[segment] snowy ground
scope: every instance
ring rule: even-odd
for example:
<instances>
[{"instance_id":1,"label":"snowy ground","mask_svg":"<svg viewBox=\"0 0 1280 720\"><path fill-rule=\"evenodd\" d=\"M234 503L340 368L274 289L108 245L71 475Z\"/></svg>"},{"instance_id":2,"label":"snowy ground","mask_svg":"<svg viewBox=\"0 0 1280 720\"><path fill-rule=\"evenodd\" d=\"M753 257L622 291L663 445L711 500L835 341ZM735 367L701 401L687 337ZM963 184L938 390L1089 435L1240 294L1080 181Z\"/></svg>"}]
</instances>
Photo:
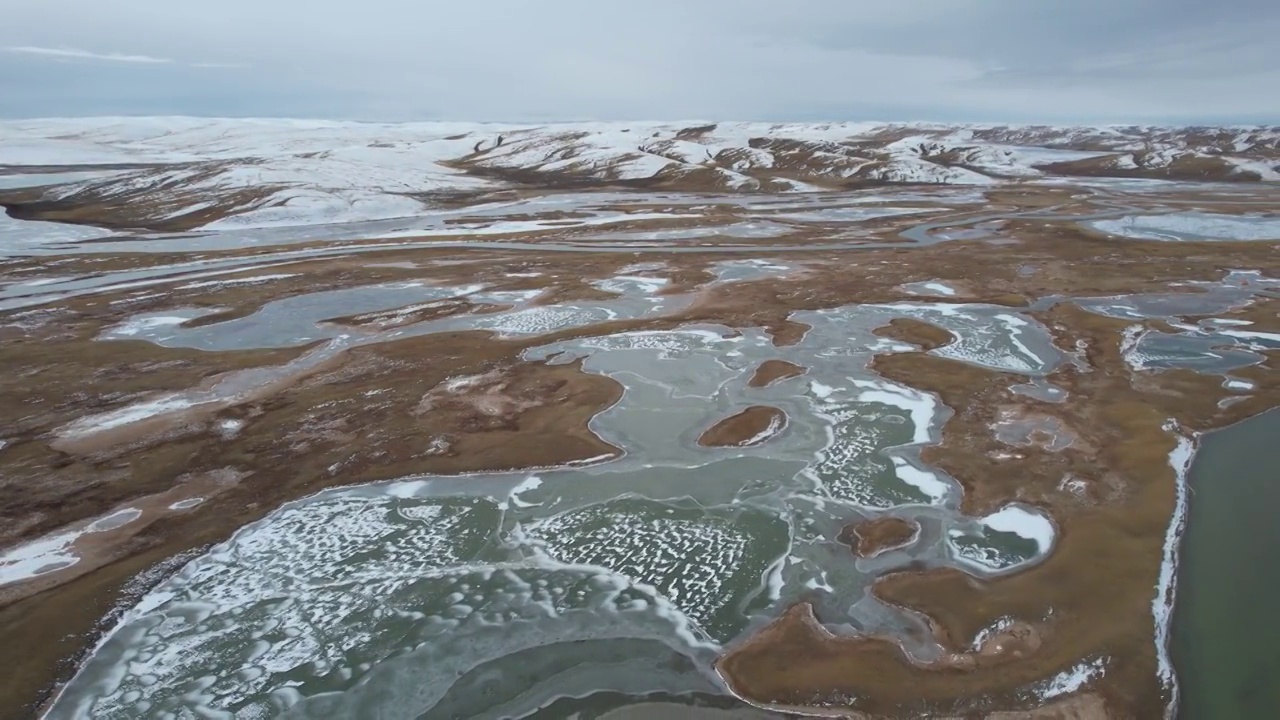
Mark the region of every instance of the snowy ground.
<instances>
[{"instance_id":1,"label":"snowy ground","mask_svg":"<svg viewBox=\"0 0 1280 720\"><path fill-rule=\"evenodd\" d=\"M578 123L538 126L445 122L389 124L293 120L240 120L184 118L89 118L0 122L0 166L154 164L103 178L80 179L52 193L52 197L131 197L140 193L167 206L170 217L228 202L240 191L259 190L265 195L251 202L242 198L215 227L240 228L362 221L419 216L428 210L422 198L441 193L479 192L504 188L509 178L570 179L606 183L660 182L677 188L734 191L810 192L848 181L985 186L1010 180L1046 177L1045 164L1098 160L1098 173L1127 174L1136 169L1165 168L1183 158L1209 158L1236 173L1255 173L1265 180L1279 178L1273 149L1280 131L1239 127L1227 153L1197 145L1194 136L1167 128L1023 128L999 126L861 123L809 124L723 123L701 126L689 123Z\"/></svg>"}]
</instances>

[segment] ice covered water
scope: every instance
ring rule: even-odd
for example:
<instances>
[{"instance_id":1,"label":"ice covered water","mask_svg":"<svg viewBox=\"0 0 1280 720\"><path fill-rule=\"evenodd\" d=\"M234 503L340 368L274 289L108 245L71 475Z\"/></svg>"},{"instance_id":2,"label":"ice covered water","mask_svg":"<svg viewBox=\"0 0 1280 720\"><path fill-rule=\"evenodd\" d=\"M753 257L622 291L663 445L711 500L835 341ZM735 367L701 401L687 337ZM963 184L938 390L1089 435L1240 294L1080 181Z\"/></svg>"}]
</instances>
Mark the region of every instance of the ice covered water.
<instances>
[{"instance_id":1,"label":"ice covered water","mask_svg":"<svg viewBox=\"0 0 1280 720\"><path fill-rule=\"evenodd\" d=\"M482 708L479 717L523 714L560 694L621 682L636 693L719 691L710 663L719 649L796 599L807 596L831 612L838 627L890 630L916 626L919 621L865 597L873 576L921 557L982 572L1002 572L1047 554L1053 538L1031 510L975 519L957 514L960 489L952 479L920 462L918 448L935 440L949 411L932 395L885 380L866 367L873 354L910 347L885 341L871 331L896 316L920 317L950 327L959 337L955 358L1036 377L1059 361L1042 326L1008 309L952 304L937 310L906 304L796 313L812 329L798 345L777 348L763 330L698 326L574 339L527 351L529 360L584 358L584 371L611 376L625 387L622 400L593 419L592 430L625 451L621 458L580 467L456 477L430 476L335 490L289 504L212 549L146 595L101 642L55 704L50 716L162 717L187 713L311 717L389 714L438 716L451 707ZM912 550L890 552L861 568L847 552L824 552L839 528L868 510L905 510L932 529ZM696 440L709 425L752 404L771 404L788 414L788 428L760 448L704 448ZM787 360L808 369L805 378L760 389L746 384L760 361ZM540 323L521 315L527 307L489 316L497 332L536 334L576 319ZM655 283L621 281L618 309L644 309ZM607 682L584 664L598 661L613 672ZM622 642L636 653L624 659L605 649ZM176 326L156 320L132 325L146 330Z\"/></svg>"},{"instance_id":2,"label":"ice covered water","mask_svg":"<svg viewBox=\"0 0 1280 720\"><path fill-rule=\"evenodd\" d=\"M1041 514L1036 511L1015 505L1010 505L990 515L967 522L961 521L947 532L947 545L954 558L961 563L984 571L1007 571L1042 556L1051 548L1055 534L1052 524Z\"/></svg>"},{"instance_id":3,"label":"ice covered water","mask_svg":"<svg viewBox=\"0 0 1280 720\"><path fill-rule=\"evenodd\" d=\"M1132 215L1114 219L1093 222L1092 226L1101 231L1122 237L1146 240L1173 241L1191 240L1195 241L1214 240L1233 241L1246 240L1271 240L1280 239L1280 219L1273 215L1227 215L1211 213L1188 212L1156 215Z\"/></svg>"},{"instance_id":4,"label":"ice covered water","mask_svg":"<svg viewBox=\"0 0 1280 720\"><path fill-rule=\"evenodd\" d=\"M1265 357L1260 351L1280 347L1280 335L1259 331L1247 321L1211 316L1249 305L1259 296L1273 295L1280 283L1255 271L1231 270L1219 281L1191 282L1184 285L1192 292L1139 294L1126 296L1081 299L1074 301L1087 310L1106 316L1135 321L1125 333L1122 348L1126 361L1135 370L1160 370L1180 368L1218 374L1262 362ZM1141 321L1164 318L1176 332L1167 332L1148 328Z\"/></svg>"}]
</instances>

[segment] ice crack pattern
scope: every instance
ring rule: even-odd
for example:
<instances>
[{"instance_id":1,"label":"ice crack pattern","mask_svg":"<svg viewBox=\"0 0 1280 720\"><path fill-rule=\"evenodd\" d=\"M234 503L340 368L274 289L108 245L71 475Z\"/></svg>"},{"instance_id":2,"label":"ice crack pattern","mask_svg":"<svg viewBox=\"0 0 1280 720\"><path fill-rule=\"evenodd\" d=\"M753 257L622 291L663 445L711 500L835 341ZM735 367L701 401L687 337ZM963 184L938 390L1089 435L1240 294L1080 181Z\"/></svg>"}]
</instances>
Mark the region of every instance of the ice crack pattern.
<instances>
[{"instance_id":1,"label":"ice crack pattern","mask_svg":"<svg viewBox=\"0 0 1280 720\"><path fill-rule=\"evenodd\" d=\"M691 619L717 640L727 641L743 622L732 588L751 588L787 548L788 530L781 518L753 510L726 515L677 508L651 502L628 499L575 511L541 521L527 529L531 537L544 541L555 558L569 562L607 567L655 589L678 606L687 608Z\"/></svg>"}]
</instances>

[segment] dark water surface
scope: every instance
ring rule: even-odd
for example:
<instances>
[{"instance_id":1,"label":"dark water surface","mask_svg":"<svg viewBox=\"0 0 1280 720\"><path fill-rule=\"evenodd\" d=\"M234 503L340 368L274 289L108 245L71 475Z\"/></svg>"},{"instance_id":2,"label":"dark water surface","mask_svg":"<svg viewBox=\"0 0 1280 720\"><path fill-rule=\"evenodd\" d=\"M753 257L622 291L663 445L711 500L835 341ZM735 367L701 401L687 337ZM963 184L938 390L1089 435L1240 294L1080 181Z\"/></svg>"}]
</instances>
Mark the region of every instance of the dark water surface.
<instances>
[{"instance_id":1,"label":"dark water surface","mask_svg":"<svg viewBox=\"0 0 1280 720\"><path fill-rule=\"evenodd\" d=\"M1181 686L1180 720L1224 720L1280 717L1280 556L1280 455L1280 409L1274 409L1252 419L1206 436L1189 472L1190 495L1188 524L1182 545L1171 651Z\"/></svg>"}]
</instances>

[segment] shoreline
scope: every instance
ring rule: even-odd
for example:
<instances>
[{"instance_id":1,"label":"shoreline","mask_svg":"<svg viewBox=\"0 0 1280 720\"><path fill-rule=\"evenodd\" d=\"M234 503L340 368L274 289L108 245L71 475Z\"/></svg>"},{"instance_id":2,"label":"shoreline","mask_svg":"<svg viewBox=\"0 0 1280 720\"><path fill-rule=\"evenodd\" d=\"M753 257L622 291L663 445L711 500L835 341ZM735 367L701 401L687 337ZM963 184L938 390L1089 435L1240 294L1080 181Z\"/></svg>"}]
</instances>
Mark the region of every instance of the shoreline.
<instances>
[{"instance_id":1,"label":"shoreline","mask_svg":"<svg viewBox=\"0 0 1280 720\"><path fill-rule=\"evenodd\" d=\"M1180 703L1178 674L1171 657L1171 632L1176 603L1179 554L1187 523L1189 486L1187 480L1188 473L1197 453L1202 433L1192 433L1190 437L1178 434L1178 444L1169 456L1169 462L1175 473L1177 500L1166 536L1160 581L1153 604L1153 617L1156 621L1157 658L1163 678L1172 697L1165 711L1165 720L1172 720L1178 715ZM1170 428L1170 432L1177 432L1176 422Z\"/></svg>"}]
</instances>

